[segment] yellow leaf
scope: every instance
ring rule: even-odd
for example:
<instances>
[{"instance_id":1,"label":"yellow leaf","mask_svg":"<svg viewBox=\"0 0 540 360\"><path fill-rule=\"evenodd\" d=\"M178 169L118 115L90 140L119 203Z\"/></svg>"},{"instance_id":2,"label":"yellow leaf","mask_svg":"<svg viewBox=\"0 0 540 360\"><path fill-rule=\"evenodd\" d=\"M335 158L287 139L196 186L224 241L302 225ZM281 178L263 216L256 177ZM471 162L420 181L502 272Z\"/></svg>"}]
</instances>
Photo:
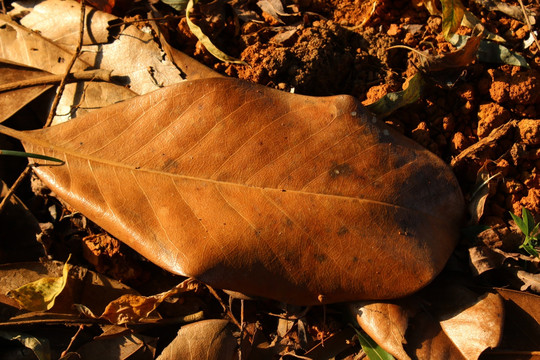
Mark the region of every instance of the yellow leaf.
<instances>
[{"instance_id":1,"label":"yellow leaf","mask_svg":"<svg viewBox=\"0 0 540 360\"><path fill-rule=\"evenodd\" d=\"M186 19L188 26L190 30L201 42L208 51L214 56L220 60L231 63L235 63L239 64L248 65L247 63L243 61L230 56L226 54L217 48L206 35L202 32L201 28L193 23L190 19L191 12L194 6L199 0L189 0L186 10Z\"/></svg>"},{"instance_id":2,"label":"yellow leaf","mask_svg":"<svg viewBox=\"0 0 540 360\"><path fill-rule=\"evenodd\" d=\"M460 0L441 0L442 10L442 32L445 38L445 39L449 39L450 36L455 33L461 24L465 13L465 9L463 5Z\"/></svg>"},{"instance_id":3,"label":"yellow leaf","mask_svg":"<svg viewBox=\"0 0 540 360\"><path fill-rule=\"evenodd\" d=\"M62 292L66 284L70 266L68 263L70 255L63 268L63 273L62 277L46 277L24 285L14 290L9 291L7 295L17 301L23 309L30 311L43 311L50 310L54 305L56 297Z\"/></svg>"}]
</instances>

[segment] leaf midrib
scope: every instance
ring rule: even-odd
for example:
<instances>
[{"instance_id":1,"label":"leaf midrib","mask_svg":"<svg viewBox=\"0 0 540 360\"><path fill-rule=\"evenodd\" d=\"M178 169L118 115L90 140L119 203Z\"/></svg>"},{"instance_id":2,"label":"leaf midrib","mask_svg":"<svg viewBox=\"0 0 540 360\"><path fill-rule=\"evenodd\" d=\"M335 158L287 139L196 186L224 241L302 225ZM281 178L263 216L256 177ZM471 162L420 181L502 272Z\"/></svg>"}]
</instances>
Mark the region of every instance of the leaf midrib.
<instances>
[{"instance_id":1,"label":"leaf midrib","mask_svg":"<svg viewBox=\"0 0 540 360\"><path fill-rule=\"evenodd\" d=\"M236 182L210 179L187 175L170 173L157 170L127 165L123 163L95 157L91 155L82 154L50 143L44 140L35 138L26 132L12 129L0 124L0 133L13 137L23 142L25 142L45 148L49 148L55 151L75 157L94 162L120 168L128 169L133 172L144 172L183 179L203 182L220 185L224 185L251 188L257 188L264 191L284 192L312 196L316 196L366 202L388 207L392 207L409 211L413 211L428 217L441 220L443 219L428 212L381 201L342 195L320 193L298 190L280 189L269 187L264 187L244 184ZM406 166L412 164L409 162Z\"/></svg>"}]
</instances>

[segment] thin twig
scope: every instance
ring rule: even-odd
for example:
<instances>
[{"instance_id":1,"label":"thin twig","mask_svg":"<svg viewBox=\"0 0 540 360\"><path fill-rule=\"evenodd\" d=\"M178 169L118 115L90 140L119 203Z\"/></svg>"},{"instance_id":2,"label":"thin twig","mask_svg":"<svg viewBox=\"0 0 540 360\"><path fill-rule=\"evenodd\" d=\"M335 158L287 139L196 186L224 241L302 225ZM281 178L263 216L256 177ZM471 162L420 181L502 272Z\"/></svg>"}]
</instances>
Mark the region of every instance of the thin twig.
<instances>
[{"instance_id":1,"label":"thin twig","mask_svg":"<svg viewBox=\"0 0 540 360\"><path fill-rule=\"evenodd\" d=\"M85 325L81 324L78 329L77 331L71 339L71 340L66 349L61 354L60 358L64 357L69 351L69 350L72 346L74 342L79 335L81 331L85 328Z\"/></svg>"},{"instance_id":2,"label":"thin twig","mask_svg":"<svg viewBox=\"0 0 540 360\"><path fill-rule=\"evenodd\" d=\"M538 41L538 39L529 20L529 18L522 0L518 0L520 5L528 27L531 34L532 35L537 47L537 51L540 51L540 45Z\"/></svg>"},{"instance_id":3,"label":"thin twig","mask_svg":"<svg viewBox=\"0 0 540 360\"><path fill-rule=\"evenodd\" d=\"M72 68L80 53L82 46L84 31L85 9L85 1L81 0L81 11L80 28L79 39L77 47L73 56L67 68L63 78L59 86L50 111L44 127L50 126L55 115L58 105L63 93L67 80Z\"/></svg>"},{"instance_id":4,"label":"thin twig","mask_svg":"<svg viewBox=\"0 0 540 360\"><path fill-rule=\"evenodd\" d=\"M15 90L23 88L44 85L50 85L60 83L64 77L64 75L56 75L47 75L32 79L27 79L0 85L0 92ZM111 82L111 75L112 71L103 69L95 69L97 70L92 70L69 73L66 79L66 83L69 83L81 81L100 81Z\"/></svg>"},{"instance_id":5,"label":"thin twig","mask_svg":"<svg viewBox=\"0 0 540 360\"><path fill-rule=\"evenodd\" d=\"M22 182L30 172L32 166L28 165L25 169L19 176L17 179L10 188L4 198L0 204L0 213L2 212L10 198Z\"/></svg>"},{"instance_id":6,"label":"thin twig","mask_svg":"<svg viewBox=\"0 0 540 360\"><path fill-rule=\"evenodd\" d=\"M180 19L185 17L185 15L166 15L166 16L159 18L141 19L121 22L112 24L108 26L108 29L125 25L129 25L138 23L151 22L159 22L173 20Z\"/></svg>"},{"instance_id":7,"label":"thin twig","mask_svg":"<svg viewBox=\"0 0 540 360\"><path fill-rule=\"evenodd\" d=\"M207 285L206 286L211 294L216 298L221 305L224 310L227 314L232 322L242 331L242 327L233 314L229 307L225 304L221 298L217 293L211 286Z\"/></svg>"},{"instance_id":8,"label":"thin twig","mask_svg":"<svg viewBox=\"0 0 540 360\"><path fill-rule=\"evenodd\" d=\"M6 9L4 0L0 0L2 9L2 13L5 14L7 13L7 10Z\"/></svg>"}]
</instances>

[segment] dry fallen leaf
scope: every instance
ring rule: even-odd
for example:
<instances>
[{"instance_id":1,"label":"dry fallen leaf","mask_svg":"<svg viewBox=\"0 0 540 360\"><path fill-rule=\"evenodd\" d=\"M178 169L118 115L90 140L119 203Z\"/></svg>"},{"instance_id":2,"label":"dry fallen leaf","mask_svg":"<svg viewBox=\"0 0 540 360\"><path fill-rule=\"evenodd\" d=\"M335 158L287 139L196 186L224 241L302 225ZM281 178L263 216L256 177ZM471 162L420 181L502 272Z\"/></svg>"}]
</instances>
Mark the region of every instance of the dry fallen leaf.
<instances>
[{"instance_id":1,"label":"dry fallen leaf","mask_svg":"<svg viewBox=\"0 0 540 360\"><path fill-rule=\"evenodd\" d=\"M126 294L138 294L136 291L117 281L80 267L72 266L69 272L69 276L64 291L56 298L54 307L48 312L50 321L61 322L65 314L77 314L72 307L74 303L81 303L94 312L101 314L110 302ZM54 261L47 261L43 262L28 262L0 265L0 303L12 306L17 306L14 300L2 295L11 290L20 287L25 284L44 278L56 278L62 275L64 264ZM33 313L25 317L25 322L40 321L40 313ZM18 321L5 313L0 320L12 323Z\"/></svg>"},{"instance_id":2,"label":"dry fallen leaf","mask_svg":"<svg viewBox=\"0 0 540 360\"><path fill-rule=\"evenodd\" d=\"M150 360L155 358L156 347L158 339L154 337L147 336L140 334L127 334L127 335L101 339L96 339L86 343L76 350L77 354L75 358L88 359L113 360L125 360L129 359L144 360Z\"/></svg>"},{"instance_id":3,"label":"dry fallen leaf","mask_svg":"<svg viewBox=\"0 0 540 360\"><path fill-rule=\"evenodd\" d=\"M411 330L407 332L408 343L406 347L409 354L421 359L478 359L481 353L487 349L496 347L501 340L504 315L504 307L502 299L498 294L488 293L480 295L461 285L460 281L449 278L439 279L423 291L421 295L424 303L430 306L428 312L422 311L409 321L409 326Z\"/></svg>"},{"instance_id":4,"label":"dry fallen leaf","mask_svg":"<svg viewBox=\"0 0 540 360\"><path fill-rule=\"evenodd\" d=\"M46 71L50 73L64 75L67 66L73 54L37 33L20 25L4 15L0 14L0 58L23 65ZM90 82L67 84L57 110L57 115L53 123L61 122L83 114L91 110L125 100L138 94L122 86L110 83L88 81ZM90 64L78 58L71 71L82 71L90 67ZM1 93L2 97L10 97L10 93Z\"/></svg>"},{"instance_id":5,"label":"dry fallen leaf","mask_svg":"<svg viewBox=\"0 0 540 360\"><path fill-rule=\"evenodd\" d=\"M487 293L479 298L475 304L453 314L446 315L440 322L442 328L447 335L460 351L466 359L477 359L484 350L488 348L493 348L497 346L501 340L504 309L502 299L498 294Z\"/></svg>"},{"instance_id":6,"label":"dry fallen leaf","mask_svg":"<svg viewBox=\"0 0 540 360\"><path fill-rule=\"evenodd\" d=\"M155 263L172 272L196 278L213 286L298 304L313 304L365 299L380 299L400 297L416 291L431 281L442 269L457 242L464 206L459 186L452 173L440 159L412 141L395 132L367 113L357 100L348 96L317 98L285 93L235 79L217 78L182 83L97 111L65 124L33 132L18 132L1 126L1 132L21 139L27 151L46 154L64 160L65 166L35 168L36 173L64 200Z\"/></svg>"},{"instance_id":7,"label":"dry fallen leaf","mask_svg":"<svg viewBox=\"0 0 540 360\"><path fill-rule=\"evenodd\" d=\"M172 289L153 296L144 296L131 294L127 294L109 303L100 317L109 321L114 324L119 325L138 322L143 319L148 318L161 302L174 295L196 289L197 285L193 280L187 279Z\"/></svg>"},{"instance_id":8,"label":"dry fallen leaf","mask_svg":"<svg viewBox=\"0 0 540 360\"><path fill-rule=\"evenodd\" d=\"M520 291L516 291L505 289L497 289L497 291L505 300L505 308L506 314L504 326L503 338L501 344L502 349L524 350L535 351L540 350L540 296Z\"/></svg>"},{"instance_id":9,"label":"dry fallen leaf","mask_svg":"<svg viewBox=\"0 0 540 360\"><path fill-rule=\"evenodd\" d=\"M179 331L175 339L166 347L158 358L158 360L172 360L189 359L212 360L228 360L233 359L238 342L227 327L229 323L227 320L217 319L211 320L205 320L183 326Z\"/></svg>"},{"instance_id":10,"label":"dry fallen leaf","mask_svg":"<svg viewBox=\"0 0 540 360\"><path fill-rule=\"evenodd\" d=\"M405 336L408 326L409 310L397 303L380 302L378 303L355 303L351 305L356 316L358 323L365 332L380 346L398 359L411 359L404 350L403 345L407 343Z\"/></svg>"},{"instance_id":11,"label":"dry fallen leaf","mask_svg":"<svg viewBox=\"0 0 540 360\"><path fill-rule=\"evenodd\" d=\"M56 44L74 52L78 42L80 31L81 5L75 1L49 0L36 3L32 8L26 8L27 14L20 21L21 25L38 32L43 36L51 40ZM83 45L100 44L106 43L110 41L110 35L108 27L112 21L118 19L116 16L88 7L85 13ZM54 14L62 14L62 21L58 22L58 16Z\"/></svg>"},{"instance_id":12,"label":"dry fallen leaf","mask_svg":"<svg viewBox=\"0 0 540 360\"><path fill-rule=\"evenodd\" d=\"M41 85L10 91L5 94L0 94L0 123L11 117L14 114L29 103L51 88L51 85ZM3 60L0 60L0 85L11 83L17 81L38 78L44 75L49 75L46 72L23 66L19 64Z\"/></svg>"},{"instance_id":13,"label":"dry fallen leaf","mask_svg":"<svg viewBox=\"0 0 540 360\"><path fill-rule=\"evenodd\" d=\"M62 277L45 277L24 285L16 289L11 290L6 294L17 301L23 309L31 311L44 311L52 308L58 295L63 291L67 281L69 270L70 269L67 260L63 268Z\"/></svg>"}]
</instances>

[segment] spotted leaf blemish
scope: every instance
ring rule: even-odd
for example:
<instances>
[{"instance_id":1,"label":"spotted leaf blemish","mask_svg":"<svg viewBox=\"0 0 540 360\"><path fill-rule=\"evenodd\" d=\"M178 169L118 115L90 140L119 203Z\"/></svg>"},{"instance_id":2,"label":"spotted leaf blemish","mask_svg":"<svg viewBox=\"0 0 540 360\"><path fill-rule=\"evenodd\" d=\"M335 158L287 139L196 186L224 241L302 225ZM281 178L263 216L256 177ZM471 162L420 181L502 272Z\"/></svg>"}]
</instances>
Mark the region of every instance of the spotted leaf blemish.
<instances>
[{"instance_id":1,"label":"spotted leaf blemish","mask_svg":"<svg viewBox=\"0 0 540 360\"><path fill-rule=\"evenodd\" d=\"M348 163L344 163L342 164L334 164L329 171L329 176L334 179L340 176L348 176L350 175L354 172Z\"/></svg>"}]
</instances>

